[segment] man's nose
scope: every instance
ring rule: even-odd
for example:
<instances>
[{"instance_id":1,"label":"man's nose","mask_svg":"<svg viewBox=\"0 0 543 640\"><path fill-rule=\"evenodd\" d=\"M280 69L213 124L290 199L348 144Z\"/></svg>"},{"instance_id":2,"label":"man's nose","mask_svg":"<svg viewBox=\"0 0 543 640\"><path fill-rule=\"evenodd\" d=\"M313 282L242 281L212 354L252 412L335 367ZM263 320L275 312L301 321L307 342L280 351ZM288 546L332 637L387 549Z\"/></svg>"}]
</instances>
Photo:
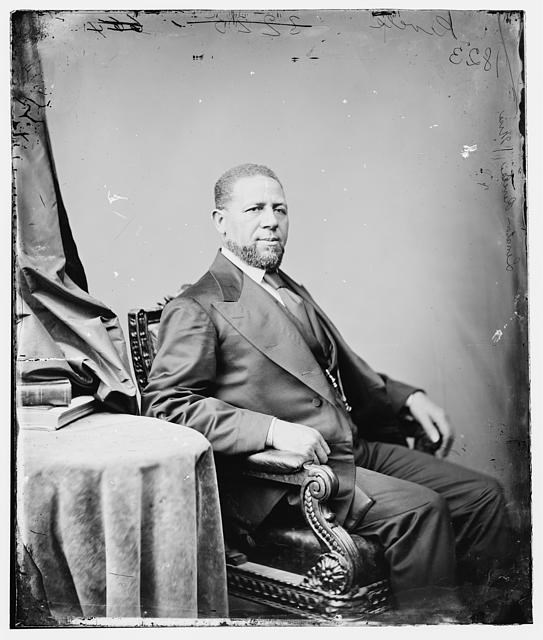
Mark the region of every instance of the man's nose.
<instances>
[{"instance_id":1,"label":"man's nose","mask_svg":"<svg viewBox=\"0 0 543 640\"><path fill-rule=\"evenodd\" d=\"M278 221L276 213L271 206L267 206L263 208L260 221L260 224L262 227L275 229L278 225Z\"/></svg>"}]
</instances>

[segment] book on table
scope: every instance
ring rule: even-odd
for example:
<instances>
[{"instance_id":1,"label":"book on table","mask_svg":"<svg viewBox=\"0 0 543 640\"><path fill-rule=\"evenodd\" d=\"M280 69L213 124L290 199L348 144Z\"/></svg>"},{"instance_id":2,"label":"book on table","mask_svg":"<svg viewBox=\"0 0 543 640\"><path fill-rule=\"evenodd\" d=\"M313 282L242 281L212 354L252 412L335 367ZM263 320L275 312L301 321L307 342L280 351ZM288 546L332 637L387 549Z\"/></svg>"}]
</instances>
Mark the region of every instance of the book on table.
<instances>
[{"instance_id":1,"label":"book on table","mask_svg":"<svg viewBox=\"0 0 543 640\"><path fill-rule=\"evenodd\" d=\"M98 410L98 401L92 396L78 396L73 398L68 406L17 406L17 418L20 428L24 429L47 430L57 430L69 424L74 421Z\"/></svg>"},{"instance_id":2,"label":"book on table","mask_svg":"<svg viewBox=\"0 0 543 640\"><path fill-rule=\"evenodd\" d=\"M68 406L72 399L71 381L67 378L58 378L54 379L34 382L29 382L18 380L16 386L16 398L18 406L40 406L44 405L63 406Z\"/></svg>"}]
</instances>

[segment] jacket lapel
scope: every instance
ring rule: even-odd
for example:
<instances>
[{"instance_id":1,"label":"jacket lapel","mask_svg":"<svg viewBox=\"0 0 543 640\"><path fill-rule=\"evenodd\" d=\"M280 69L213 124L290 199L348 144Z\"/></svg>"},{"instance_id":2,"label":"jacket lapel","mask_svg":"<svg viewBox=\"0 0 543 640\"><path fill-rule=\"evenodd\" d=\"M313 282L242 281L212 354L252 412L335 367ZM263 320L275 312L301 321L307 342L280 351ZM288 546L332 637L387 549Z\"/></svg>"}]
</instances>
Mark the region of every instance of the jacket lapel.
<instances>
[{"instance_id":1,"label":"jacket lapel","mask_svg":"<svg viewBox=\"0 0 543 640\"><path fill-rule=\"evenodd\" d=\"M247 276L220 254L214 264L211 270L223 293L224 300L211 303L221 316L254 346L276 364L287 371L317 393L334 403L334 396L322 371L311 351L297 329L282 310L277 302L260 286Z\"/></svg>"}]
</instances>

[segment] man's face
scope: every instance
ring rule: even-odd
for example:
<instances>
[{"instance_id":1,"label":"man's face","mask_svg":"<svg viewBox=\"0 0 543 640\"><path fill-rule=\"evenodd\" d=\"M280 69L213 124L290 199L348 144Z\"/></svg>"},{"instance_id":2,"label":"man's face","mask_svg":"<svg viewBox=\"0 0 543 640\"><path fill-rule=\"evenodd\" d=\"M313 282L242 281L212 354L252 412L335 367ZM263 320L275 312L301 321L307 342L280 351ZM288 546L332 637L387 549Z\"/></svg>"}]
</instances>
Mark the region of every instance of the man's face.
<instances>
[{"instance_id":1,"label":"man's face","mask_svg":"<svg viewBox=\"0 0 543 640\"><path fill-rule=\"evenodd\" d=\"M280 265L288 234L289 225L286 200L280 184L272 178L259 175L241 178L234 184L231 198L224 208L213 212L214 221L217 229L223 237L224 245L249 265L273 271Z\"/></svg>"}]
</instances>

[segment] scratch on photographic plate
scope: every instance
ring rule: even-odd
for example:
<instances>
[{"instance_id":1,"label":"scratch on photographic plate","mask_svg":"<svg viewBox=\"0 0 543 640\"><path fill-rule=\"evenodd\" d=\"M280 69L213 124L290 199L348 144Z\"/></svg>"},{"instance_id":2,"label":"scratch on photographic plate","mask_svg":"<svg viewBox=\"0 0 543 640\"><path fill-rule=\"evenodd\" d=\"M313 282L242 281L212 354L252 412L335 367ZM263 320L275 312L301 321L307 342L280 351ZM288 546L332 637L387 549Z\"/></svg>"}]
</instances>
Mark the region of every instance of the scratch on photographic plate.
<instances>
[{"instance_id":1,"label":"scratch on photographic plate","mask_svg":"<svg viewBox=\"0 0 543 640\"><path fill-rule=\"evenodd\" d=\"M473 144L475 145L463 145L463 150L461 153L462 157L466 159L469 158L469 155L477 150L477 144Z\"/></svg>"},{"instance_id":2,"label":"scratch on photographic plate","mask_svg":"<svg viewBox=\"0 0 543 640\"><path fill-rule=\"evenodd\" d=\"M128 197L116 194L111 194L111 192L108 188L107 195L107 197L110 204L118 200L126 200L130 199Z\"/></svg>"},{"instance_id":3,"label":"scratch on photographic plate","mask_svg":"<svg viewBox=\"0 0 543 640\"><path fill-rule=\"evenodd\" d=\"M492 336L491 341L493 344L497 344L501 339L510 322L511 322L515 319L522 321L524 317L515 310L514 312L503 326L502 329L497 329ZM519 305L520 297L518 294L515 297L515 306Z\"/></svg>"},{"instance_id":4,"label":"scratch on photographic plate","mask_svg":"<svg viewBox=\"0 0 543 640\"><path fill-rule=\"evenodd\" d=\"M491 339L494 344L497 344L502 337L503 335L503 331L499 329L497 330L496 330Z\"/></svg>"}]
</instances>

